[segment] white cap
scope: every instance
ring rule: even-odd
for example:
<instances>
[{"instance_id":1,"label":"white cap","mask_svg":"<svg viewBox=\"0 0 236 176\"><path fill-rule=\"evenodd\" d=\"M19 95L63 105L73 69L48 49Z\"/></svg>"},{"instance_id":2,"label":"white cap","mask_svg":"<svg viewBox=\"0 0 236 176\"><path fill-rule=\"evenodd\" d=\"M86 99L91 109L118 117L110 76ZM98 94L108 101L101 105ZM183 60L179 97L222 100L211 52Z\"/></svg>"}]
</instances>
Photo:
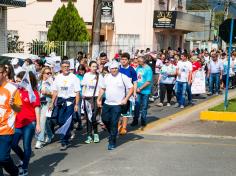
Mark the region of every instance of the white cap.
<instances>
[{"instance_id":1,"label":"white cap","mask_svg":"<svg viewBox=\"0 0 236 176\"><path fill-rule=\"evenodd\" d=\"M12 65L17 65L19 63L19 59L17 58L13 58L11 62Z\"/></svg>"},{"instance_id":2,"label":"white cap","mask_svg":"<svg viewBox=\"0 0 236 176\"><path fill-rule=\"evenodd\" d=\"M119 68L119 63L116 61L112 61L109 65L109 67L110 69L115 68Z\"/></svg>"}]
</instances>

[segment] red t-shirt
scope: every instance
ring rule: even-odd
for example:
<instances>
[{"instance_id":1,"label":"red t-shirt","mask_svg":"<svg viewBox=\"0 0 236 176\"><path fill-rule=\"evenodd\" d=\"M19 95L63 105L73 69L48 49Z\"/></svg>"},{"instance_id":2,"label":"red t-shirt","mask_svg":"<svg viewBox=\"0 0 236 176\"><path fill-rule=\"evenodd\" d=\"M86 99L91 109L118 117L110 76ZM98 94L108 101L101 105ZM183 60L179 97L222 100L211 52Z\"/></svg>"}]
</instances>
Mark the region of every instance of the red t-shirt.
<instances>
[{"instance_id":1,"label":"red t-shirt","mask_svg":"<svg viewBox=\"0 0 236 176\"><path fill-rule=\"evenodd\" d=\"M197 61L192 64L193 68L192 72L193 72L201 68L201 63Z\"/></svg>"},{"instance_id":2,"label":"red t-shirt","mask_svg":"<svg viewBox=\"0 0 236 176\"><path fill-rule=\"evenodd\" d=\"M39 93L35 90L34 89L34 93L36 97L36 101L31 103L30 104L29 98L28 91L25 90L25 89L21 89L19 90L22 103L21 110L16 116L16 120L15 125L16 128L21 128L25 126L26 126L34 121L36 121L35 107L39 107L40 105L40 100Z\"/></svg>"}]
</instances>

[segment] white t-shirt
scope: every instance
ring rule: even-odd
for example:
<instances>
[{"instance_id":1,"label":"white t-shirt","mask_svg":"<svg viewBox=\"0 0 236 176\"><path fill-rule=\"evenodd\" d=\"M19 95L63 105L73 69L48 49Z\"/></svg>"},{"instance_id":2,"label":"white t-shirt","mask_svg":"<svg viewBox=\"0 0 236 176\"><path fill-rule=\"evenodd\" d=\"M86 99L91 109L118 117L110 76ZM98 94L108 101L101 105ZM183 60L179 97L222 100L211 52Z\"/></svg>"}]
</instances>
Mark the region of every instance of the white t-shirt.
<instances>
[{"instance_id":1,"label":"white t-shirt","mask_svg":"<svg viewBox=\"0 0 236 176\"><path fill-rule=\"evenodd\" d=\"M182 82L188 82L188 78L189 74L192 70L192 63L188 61L179 61L177 65L178 70L179 68L180 75L177 76L177 81Z\"/></svg>"},{"instance_id":2,"label":"white t-shirt","mask_svg":"<svg viewBox=\"0 0 236 176\"><path fill-rule=\"evenodd\" d=\"M62 74L57 75L53 83L52 88L53 91L57 91L58 93L58 97L61 97L66 99L71 97L75 97L77 92L79 92L81 90L80 85L80 80L72 73L68 74L70 75L65 76Z\"/></svg>"},{"instance_id":3,"label":"white t-shirt","mask_svg":"<svg viewBox=\"0 0 236 176\"><path fill-rule=\"evenodd\" d=\"M112 74L107 74L104 78L103 85L102 83L102 88L104 88L106 89L105 93L106 97L105 103L109 105L120 105L122 100L125 98L125 86L126 88L126 92L128 95L128 89L132 88L133 86L133 84L131 82L130 77L129 79L126 75L119 73L115 76L111 75Z\"/></svg>"},{"instance_id":4,"label":"white t-shirt","mask_svg":"<svg viewBox=\"0 0 236 176\"><path fill-rule=\"evenodd\" d=\"M155 69L155 73L160 73L161 68L163 65L163 64L162 60L158 59L156 61Z\"/></svg>"},{"instance_id":5,"label":"white t-shirt","mask_svg":"<svg viewBox=\"0 0 236 176\"><path fill-rule=\"evenodd\" d=\"M94 91L96 84L97 80L96 75L91 73L90 71L88 74L87 72L84 76L81 84L83 87L82 95L86 97L92 97L94 93ZM100 89L103 82L103 77L100 73L99 75L98 82L96 90L95 96L98 96L99 90Z\"/></svg>"},{"instance_id":6,"label":"white t-shirt","mask_svg":"<svg viewBox=\"0 0 236 176\"><path fill-rule=\"evenodd\" d=\"M209 64L208 67L210 69L210 73L221 73L219 72L223 70L223 63L219 60L218 60L215 62L211 59Z\"/></svg>"}]
</instances>

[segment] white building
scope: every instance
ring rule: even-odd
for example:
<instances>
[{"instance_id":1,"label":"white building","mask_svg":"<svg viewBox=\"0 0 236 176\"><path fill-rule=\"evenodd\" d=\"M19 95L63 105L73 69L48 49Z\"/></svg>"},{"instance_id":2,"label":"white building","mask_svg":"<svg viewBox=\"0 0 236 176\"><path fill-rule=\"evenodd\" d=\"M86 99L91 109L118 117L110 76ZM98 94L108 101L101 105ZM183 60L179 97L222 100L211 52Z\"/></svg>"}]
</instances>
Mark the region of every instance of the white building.
<instances>
[{"instance_id":1,"label":"white building","mask_svg":"<svg viewBox=\"0 0 236 176\"><path fill-rule=\"evenodd\" d=\"M186 1L176 0L169 0L167 5L167 0L113 0L113 18L112 23L103 23L101 29L101 41L107 40L107 44L110 48L110 52L116 52L120 49L132 52L138 49L145 49L148 47L155 50L168 47L169 46L175 48L184 46L184 34L193 31L201 31L204 24L204 18L195 16L185 13ZM28 43L35 39L43 41L47 40L47 25L51 22L56 11L63 3L67 3L66 0L28 0L26 8L9 9L8 16L8 30L19 35L21 41ZM83 18L87 25L87 29L91 32L92 26L93 4L93 0L74 0L74 3L81 17ZM168 23L171 21L174 25L168 28L168 25L162 26L154 25L154 15L159 14L159 20L168 20L163 23ZM162 14L161 18L159 11L166 11ZM170 13L174 15L168 16L165 15ZM159 21L155 21L156 24Z\"/></svg>"},{"instance_id":2,"label":"white building","mask_svg":"<svg viewBox=\"0 0 236 176\"><path fill-rule=\"evenodd\" d=\"M7 51L7 8L11 7L13 8L20 7L24 7L26 4L25 0L1 0L0 3L0 54L8 52Z\"/></svg>"}]
</instances>

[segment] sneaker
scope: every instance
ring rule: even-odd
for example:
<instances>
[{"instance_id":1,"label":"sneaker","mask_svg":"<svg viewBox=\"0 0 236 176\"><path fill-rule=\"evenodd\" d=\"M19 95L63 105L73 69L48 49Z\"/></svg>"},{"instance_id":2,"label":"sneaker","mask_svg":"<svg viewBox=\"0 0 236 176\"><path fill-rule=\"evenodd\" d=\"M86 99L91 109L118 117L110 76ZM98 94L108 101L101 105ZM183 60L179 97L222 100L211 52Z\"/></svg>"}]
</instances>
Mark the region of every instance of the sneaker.
<instances>
[{"instance_id":1,"label":"sneaker","mask_svg":"<svg viewBox=\"0 0 236 176\"><path fill-rule=\"evenodd\" d=\"M63 151L67 149L68 148L68 144L62 144L60 148L61 151Z\"/></svg>"},{"instance_id":2,"label":"sneaker","mask_svg":"<svg viewBox=\"0 0 236 176\"><path fill-rule=\"evenodd\" d=\"M215 95L219 95L218 91L216 94L215 92Z\"/></svg>"},{"instance_id":3,"label":"sneaker","mask_svg":"<svg viewBox=\"0 0 236 176\"><path fill-rule=\"evenodd\" d=\"M43 142L39 141L37 141L35 145L35 149L39 149L43 148Z\"/></svg>"},{"instance_id":4,"label":"sneaker","mask_svg":"<svg viewBox=\"0 0 236 176\"><path fill-rule=\"evenodd\" d=\"M158 103L157 106L162 107L163 107L163 103Z\"/></svg>"},{"instance_id":5,"label":"sneaker","mask_svg":"<svg viewBox=\"0 0 236 176\"><path fill-rule=\"evenodd\" d=\"M71 135L70 138L72 141L75 137L75 129L71 131Z\"/></svg>"},{"instance_id":6,"label":"sneaker","mask_svg":"<svg viewBox=\"0 0 236 176\"><path fill-rule=\"evenodd\" d=\"M53 138L54 138L54 135L52 135L50 139L48 136L47 136L45 140L46 145L47 144L50 144L51 143Z\"/></svg>"},{"instance_id":7,"label":"sneaker","mask_svg":"<svg viewBox=\"0 0 236 176\"><path fill-rule=\"evenodd\" d=\"M170 107L172 105L169 103L167 103L167 107Z\"/></svg>"},{"instance_id":8,"label":"sneaker","mask_svg":"<svg viewBox=\"0 0 236 176\"><path fill-rule=\"evenodd\" d=\"M19 172L18 176L28 176L28 169L21 169L23 170L19 170Z\"/></svg>"},{"instance_id":9,"label":"sneaker","mask_svg":"<svg viewBox=\"0 0 236 176\"><path fill-rule=\"evenodd\" d=\"M108 144L108 150L114 150L116 147L114 144Z\"/></svg>"},{"instance_id":10,"label":"sneaker","mask_svg":"<svg viewBox=\"0 0 236 176\"><path fill-rule=\"evenodd\" d=\"M156 100L152 97L150 97L149 100L150 102L154 102Z\"/></svg>"},{"instance_id":11,"label":"sneaker","mask_svg":"<svg viewBox=\"0 0 236 176\"><path fill-rule=\"evenodd\" d=\"M95 143L99 143L100 142L99 135L98 134L94 134L94 138L93 142Z\"/></svg>"},{"instance_id":12,"label":"sneaker","mask_svg":"<svg viewBox=\"0 0 236 176\"><path fill-rule=\"evenodd\" d=\"M138 125L138 121L134 121L129 125L133 127L134 127Z\"/></svg>"},{"instance_id":13,"label":"sneaker","mask_svg":"<svg viewBox=\"0 0 236 176\"><path fill-rule=\"evenodd\" d=\"M175 103L175 106L173 107L178 108L179 107L179 103Z\"/></svg>"},{"instance_id":14,"label":"sneaker","mask_svg":"<svg viewBox=\"0 0 236 176\"><path fill-rule=\"evenodd\" d=\"M16 165L18 167L18 171L19 175L23 173L23 171L24 171L22 167L23 163L21 160L20 163Z\"/></svg>"},{"instance_id":15,"label":"sneaker","mask_svg":"<svg viewBox=\"0 0 236 176\"><path fill-rule=\"evenodd\" d=\"M180 109L184 109L184 106L182 105L181 104Z\"/></svg>"},{"instance_id":16,"label":"sneaker","mask_svg":"<svg viewBox=\"0 0 236 176\"><path fill-rule=\"evenodd\" d=\"M92 138L90 137L92 136L88 136L86 141L84 142L87 144L89 144L93 142Z\"/></svg>"}]
</instances>

